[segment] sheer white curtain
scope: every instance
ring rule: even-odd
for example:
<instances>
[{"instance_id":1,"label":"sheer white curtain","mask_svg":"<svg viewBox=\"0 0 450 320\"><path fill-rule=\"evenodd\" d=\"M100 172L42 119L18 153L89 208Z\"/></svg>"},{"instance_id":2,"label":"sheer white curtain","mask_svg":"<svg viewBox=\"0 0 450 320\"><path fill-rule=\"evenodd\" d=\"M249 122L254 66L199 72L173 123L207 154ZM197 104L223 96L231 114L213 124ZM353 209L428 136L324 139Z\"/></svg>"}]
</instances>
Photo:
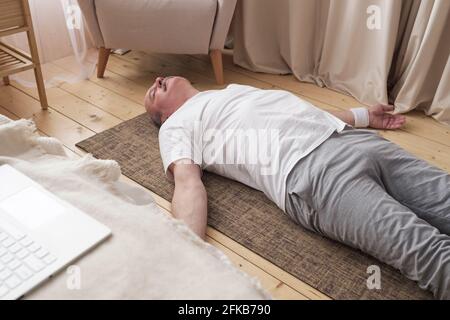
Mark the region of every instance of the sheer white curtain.
<instances>
[{"instance_id":1,"label":"sheer white curtain","mask_svg":"<svg viewBox=\"0 0 450 320\"><path fill-rule=\"evenodd\" d=\"M37 41L41 63L44 64L70 55L74 55L79 66L78 74L70 75L66 74L46 76L44 71L45 82L47 87L55 85L61 82L75 82L89 77L95 69L95 64L91 63L87 60L88 50L92 45L84 26L83 19L76 0L28 0L30 5L34 29ZM2 40L22 50L29 52L26 33L9 36L2 39ZM25 86L35 86L34 78L20 73L12 77Z\"/></svg>"}]
</instances>

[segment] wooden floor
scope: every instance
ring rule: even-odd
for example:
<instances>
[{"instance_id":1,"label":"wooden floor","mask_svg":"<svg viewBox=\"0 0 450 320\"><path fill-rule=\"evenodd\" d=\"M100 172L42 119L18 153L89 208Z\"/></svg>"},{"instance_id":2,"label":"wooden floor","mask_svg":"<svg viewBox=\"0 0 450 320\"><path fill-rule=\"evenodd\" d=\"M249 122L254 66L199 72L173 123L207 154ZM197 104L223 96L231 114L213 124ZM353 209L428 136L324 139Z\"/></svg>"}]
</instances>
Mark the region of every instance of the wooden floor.
<instances>
[{"instance_id":1,"label":"wooden floor","mask_svg":"<svg viewBox=\"0 0 450 320\"><path fill-rule=\"evenodd\" d=\"M64 83L47 91L50 107L48 111L41 112L36 89L24 87L13 81L10 86L0 85L0 113L14 119L21 118L33 118L41 134L55 137L62 141L70 155L76 157L83 155L83 151L75 147L75 143L145 112L142 103L146 91L157 76L180 75L189 78L199 90L222 88L215 84L213 72L207 56L148 54L137 52L132 52L123 56L111 56L104 79L93 78L77 83ZM326 295L311 287L212 228L208 228L207 241L221 250L241 269L259 279L264 287L277 299L330 299ZM380 132L388 139L402 146L412 153L449 172L450 172L450 129L419 113L415 112L407 115L408 123L402 130ZM227 83L237 83L250 85L261 88L276 88L288 90L326 110L347 109L360 105L357 101L351 97L312 85L298 82L294 77L254 73L233 65L231 55L224 55L225 79ZM72 75L77 72L77 64L72 56L44 65L44 73L47 78L57 74ZM170 203L154 194L158 205L166 212L170 212ZM126 177L121 177L131 183Z\"/></svg>"}]
</instances>

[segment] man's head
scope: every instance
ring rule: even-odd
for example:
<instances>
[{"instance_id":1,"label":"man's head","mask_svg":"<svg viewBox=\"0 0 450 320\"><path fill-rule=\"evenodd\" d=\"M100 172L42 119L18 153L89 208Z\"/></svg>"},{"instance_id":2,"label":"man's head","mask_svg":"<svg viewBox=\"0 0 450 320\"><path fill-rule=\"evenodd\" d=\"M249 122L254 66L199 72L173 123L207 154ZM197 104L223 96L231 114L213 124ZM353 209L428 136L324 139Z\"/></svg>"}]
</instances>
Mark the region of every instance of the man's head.
<instances>
[{"instance_id":1,"label":"man's head","mask_svg":"<svg viewBox=\"0 0 450 320\"><path fill-rule=\"evenodd\" d=\"M146 109L154 123L159 126L172 114L186 102L190 98L198 92L191 84L188 80L182 77L172 76L170 77L158 77L148 91L145 97L144 104Z\"/></svg>"}]
</instances>

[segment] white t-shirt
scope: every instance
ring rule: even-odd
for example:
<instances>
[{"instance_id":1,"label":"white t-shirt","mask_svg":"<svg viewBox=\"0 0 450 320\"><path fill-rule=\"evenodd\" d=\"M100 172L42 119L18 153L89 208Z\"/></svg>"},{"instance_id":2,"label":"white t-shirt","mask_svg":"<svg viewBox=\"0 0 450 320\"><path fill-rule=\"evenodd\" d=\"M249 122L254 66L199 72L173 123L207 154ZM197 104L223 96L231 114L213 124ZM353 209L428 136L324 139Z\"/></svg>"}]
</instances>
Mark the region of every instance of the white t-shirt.
<instances>
[{"instance_id":1,"label":"white t-shirt","mask_svg":"<svg viewBox=\"0 0 450 320\"><path fill-rule=\"evenodd\" d=\"M168 166L179 159L191 159L203 169L238 181L263 192L283 210L285 209L285 190L287 176L295 164L321 144L335 131L341 132L345 126L344 122L330 114L315 107L309 103L286 91L278 90L263 90L249 86L232 84L221 90L213 90L201 92L192 97L167 119L160 129L159 136L160 150L165 172L169 175Z\"/></svg>"}]
</instances>

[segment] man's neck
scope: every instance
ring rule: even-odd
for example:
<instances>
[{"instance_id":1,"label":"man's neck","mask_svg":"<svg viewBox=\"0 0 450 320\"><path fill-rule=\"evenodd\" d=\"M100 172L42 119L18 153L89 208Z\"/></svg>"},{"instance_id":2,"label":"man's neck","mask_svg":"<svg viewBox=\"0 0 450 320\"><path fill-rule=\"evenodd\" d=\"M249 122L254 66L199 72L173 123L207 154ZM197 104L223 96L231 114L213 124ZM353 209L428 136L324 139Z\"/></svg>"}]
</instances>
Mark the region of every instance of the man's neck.
<instances>
[{"instance_id":1,"label":"man's neck","mask_svg":"<svg viewBox=\"0 0 450 320\"><path fill-rule=\"evenodd\" d=\"M200 91L196 89L193 86L187 93L185 98L185 102L200 92Z\"/></svg>"},{"instance_id":2,"label":"man's neck","mask_svg":"<svg viewBox=\"0 0 450 320\"><path fill-rule=\"evenodd\" d=\"M183 99L182 98L182 103L179 104L170 114L174 113L176 111L180 108L191 98L200 92L200 91L192 87L186 93Z\"/></svg>"}]
</instances>

